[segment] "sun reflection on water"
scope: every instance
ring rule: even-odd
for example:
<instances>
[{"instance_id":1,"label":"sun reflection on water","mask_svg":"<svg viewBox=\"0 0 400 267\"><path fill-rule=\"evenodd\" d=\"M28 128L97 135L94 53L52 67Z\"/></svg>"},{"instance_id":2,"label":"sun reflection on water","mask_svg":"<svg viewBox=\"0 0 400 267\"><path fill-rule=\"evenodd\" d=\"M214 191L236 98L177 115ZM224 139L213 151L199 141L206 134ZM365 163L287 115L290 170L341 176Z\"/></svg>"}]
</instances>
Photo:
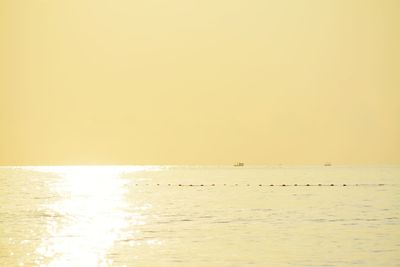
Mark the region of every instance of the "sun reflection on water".
<instances>
[{"instance_id":1,"label":"sun reflection on water","mask_svg":"<svg viewBox=\"0 0 400 267\"><path fill-rule=\"evenodd\" d=\"M108 251L116 240L123 238L123 229L134 221L134 214L127 213L127 203L124 198L127 181L120 176L123 170L112 167L58 167L57 172L62 178L54 184L52 189L61 197L60 201L51 204L47 207L51 215L48 221L48 228L49 238L42 240L42 244L36 251L40 257L37 264L41 266L57 267L62 266L111 266L112 262L107 256Z\"/></svg>"}]
</instances>

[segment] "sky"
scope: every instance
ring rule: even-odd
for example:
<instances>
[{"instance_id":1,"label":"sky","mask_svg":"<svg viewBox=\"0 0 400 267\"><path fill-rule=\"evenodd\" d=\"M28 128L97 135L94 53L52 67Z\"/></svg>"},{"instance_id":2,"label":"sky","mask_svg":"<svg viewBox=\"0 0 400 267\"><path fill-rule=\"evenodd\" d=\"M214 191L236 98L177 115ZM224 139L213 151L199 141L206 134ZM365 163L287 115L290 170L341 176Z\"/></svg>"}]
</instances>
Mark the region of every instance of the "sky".
<instances>
[{"instance_id":1,"label":"sky","mask_svg":"<svg viewBox=\"0 0 400 267\"><path fill-rule=\"evenodd\" d=\"M250 164L322 164L329 161L335 164L400 164L400 15L400 0L254 0L250 1L238 0L148 0L144 1L122 0L0 0L0 165L129 164L230 164L240 161Z\"/></svg>"}]
</instances>

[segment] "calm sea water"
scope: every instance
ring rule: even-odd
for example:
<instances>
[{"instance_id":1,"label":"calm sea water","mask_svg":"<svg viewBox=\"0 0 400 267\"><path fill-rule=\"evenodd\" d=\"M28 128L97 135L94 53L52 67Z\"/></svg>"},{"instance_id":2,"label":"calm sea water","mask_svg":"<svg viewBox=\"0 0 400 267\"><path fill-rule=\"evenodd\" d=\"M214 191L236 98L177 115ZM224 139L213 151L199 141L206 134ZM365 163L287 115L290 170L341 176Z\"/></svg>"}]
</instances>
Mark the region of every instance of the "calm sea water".
<instances>
[{"instance_id":1,"label":"calm sea water","mask_svg":"<svg viewBox=\"0 0 400 267\"><path fill-rule=\"evenodd\" d=\"M110 167L0 167L0 266L66 266L70 267L113 266L353 266L400 266L400 167L223 167L164 167L152 166Z\"/></svg>"}]
</instances>

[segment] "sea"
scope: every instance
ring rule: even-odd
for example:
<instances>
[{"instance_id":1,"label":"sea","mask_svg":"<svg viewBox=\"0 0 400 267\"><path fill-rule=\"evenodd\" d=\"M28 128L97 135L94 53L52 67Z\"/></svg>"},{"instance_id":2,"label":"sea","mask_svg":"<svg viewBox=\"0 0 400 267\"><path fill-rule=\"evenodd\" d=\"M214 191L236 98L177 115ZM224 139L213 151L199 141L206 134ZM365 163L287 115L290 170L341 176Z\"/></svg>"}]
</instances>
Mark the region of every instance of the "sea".
<instances>
[{"instance_id":1,"label":"sea","mask_svg":"<svg viewBox=\"0 0 400 267\"><path fill-rule=\"evenodd\" d=\"M400 266L400 166L138 166L27 166L25 167L0 167L0 267L25 266L73 267L134 266L204 266L208 267L259 266L285 267L294 266L360 266L383 267Z\"/></svg>"}]
</instances>

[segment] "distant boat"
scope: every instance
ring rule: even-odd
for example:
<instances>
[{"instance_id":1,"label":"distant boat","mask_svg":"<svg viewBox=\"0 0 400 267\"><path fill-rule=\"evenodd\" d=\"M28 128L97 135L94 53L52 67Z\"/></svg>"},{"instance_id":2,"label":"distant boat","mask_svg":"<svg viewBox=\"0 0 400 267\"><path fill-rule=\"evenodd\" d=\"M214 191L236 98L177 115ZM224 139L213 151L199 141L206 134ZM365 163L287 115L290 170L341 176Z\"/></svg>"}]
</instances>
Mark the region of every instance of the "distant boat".
<instances>
[{"instance_id":1,"label":"distant boat","mask_svg":"<svg viewBox=\"0 0 400 267\"><path fill-rule=\"evenodd\" d=\"M233 165L235 167L243 167L244 165L244 163L242 162L238 162Z\"/></svg>"},{"instance_id":2,"label":"distant boat","mask_svg":"<svg viewBox=\"0 0 400 267\"><path fill-rule=\"evenodd\" d=\"M323 165L325 166L331 166L333 165L329 162L328 162Z\"/></svg>"}]
</instances>

